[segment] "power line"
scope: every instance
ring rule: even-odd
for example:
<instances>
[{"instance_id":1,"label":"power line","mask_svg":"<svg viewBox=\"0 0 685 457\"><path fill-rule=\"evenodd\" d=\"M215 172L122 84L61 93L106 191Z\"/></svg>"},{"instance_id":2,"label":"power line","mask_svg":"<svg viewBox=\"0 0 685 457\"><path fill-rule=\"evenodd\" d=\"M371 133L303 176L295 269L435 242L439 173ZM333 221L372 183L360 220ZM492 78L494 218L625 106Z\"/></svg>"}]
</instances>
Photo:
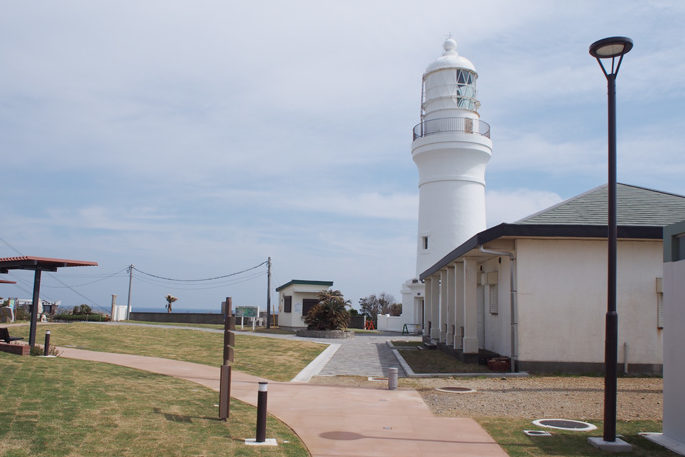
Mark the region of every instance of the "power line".
<instances>
[{"instance_id":1,"label":"power line","mask_svg":"<svg viewBox=\"0 0 685 457\"><path fill-rule=\"evenodd\" d=\"M140 273L151 277L168 281L181 282L199 282L216 280L234 276L253 270L267 264L267 260L255 266L248 268L244 270L224 275L209 278L197 279L178 279L166 277L161 276L148 273L141 270L135 267L131 267Z\"/></svg>"},{"instance_id":2,"label":"power line","mask_svg":"<svg viewBox=\"0 0 685 457\"><path fill-rule=\"evenodd\" d=\"M129 268L127 267L123 269L116 272L92 281L80 284L74 285L57 286L43 285L42 287L58 288L79 287L80 287L96 283L117 276L115 275L119 275L124 272Z\"/></svg>"},{"instance_id":3,"label":"power line","mask_svg":"<svg viewBox=\"0 0 685 457\"><path fill-rule=\"evenodd\" d=\"M25 255L24 254L15 248L9 243L7 241L0 237L0 241L1 241L11 249L21 256Z\"/></svg>"}]
</instances>

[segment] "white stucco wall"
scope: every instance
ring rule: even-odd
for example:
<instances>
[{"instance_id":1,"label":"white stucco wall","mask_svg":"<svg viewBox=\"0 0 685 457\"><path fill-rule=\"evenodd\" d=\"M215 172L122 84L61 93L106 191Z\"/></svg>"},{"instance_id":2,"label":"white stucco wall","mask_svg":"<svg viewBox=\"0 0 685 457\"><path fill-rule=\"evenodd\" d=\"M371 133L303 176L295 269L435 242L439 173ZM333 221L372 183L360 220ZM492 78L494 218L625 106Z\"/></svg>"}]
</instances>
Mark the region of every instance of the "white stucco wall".
<instances>
[{"instance_id":1,"label":"white stucco wall","mask_svg":"<svg viewBox=\"0 0 685 457\"><path fill-rule=\"evenodd\" d=\"M664 397L663 432L666 437L679 443L685 448L685 395L682 390L685 383L685 354L682 343L685 332L685 260L664 263L664 319L665 323L664 350Z\"/></svg>"},{"instance_id":2,"label":"white stucco wall","mask_svg":"<svg viewBox=\"0 0 685 457\"><path fill-rule=\"evenodd\" d=\"M602 363L604 359L604 334L607 292L607 245L605 240L557 240L521 239L516 241L519 332L519 360L525 361L568 362L589 362ZM663 266L661 240L637 241L619 241L617 256L617 307L619 322L619 363L624 361L623 342L629 343L628 363L662 364L662 331L657 328L657 309L656 278L662 276Z\"/></svg>"},{"instance_id":3,"label":"white stucco wall","mask_svg":"<svg viewBox=\"0 0 685 457\"><path fill-rule=\"evenodd\" d=\"M483 269L482 274L487 275L488 272L496 272L498 276L497 294L498 314L490 314L488 293L483 293L483 301L478 305L482 307L484 316L484 339L481 343L482 348L507 356L511 356L510 309L510 259L504 255L500 264L499 257L495 257L482 265Z\"/></svg>"},{"instance_id":4,"label":"white stucco wall","mask_svg":"<svg viewBox=\"0 0 685 457\"><path fill-rule=\"evenodd\" d=\"M279 291L279 326L288 327L306 327L302 313L303 299L317 299L320 291L327 290L328 286L301 284L293 284ZM288 313L284 311L284 296L292 296L292 311Z\"/></svg>"}]
</instances>

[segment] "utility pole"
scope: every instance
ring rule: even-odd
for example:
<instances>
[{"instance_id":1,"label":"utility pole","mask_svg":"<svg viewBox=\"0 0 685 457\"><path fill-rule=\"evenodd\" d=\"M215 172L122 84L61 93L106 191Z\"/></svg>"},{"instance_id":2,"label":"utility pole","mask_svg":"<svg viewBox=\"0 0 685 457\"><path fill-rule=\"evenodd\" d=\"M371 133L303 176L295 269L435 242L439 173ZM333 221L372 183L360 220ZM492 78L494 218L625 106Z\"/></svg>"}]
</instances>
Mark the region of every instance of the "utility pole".
<instances>
[{"instance_id":1,"label":"utility pole","mask_svg":"<svg viewBox=\"0 0 685 457\"><path fill-rule=\"evenodd\" d=\"M131 264L128 269L129 269L129 282L128 295L127 312L126 319L128 320L130 319L131 307L131 301L132 281L134 264Z\"/></svg>"},{"instance_id":2,"label":"utility pole","mask_svg":"<svg viewBox=\"0 0 685 457\"><path fill-rule=\"evenodd\" d=\"M267 264L267 311L266 328L269 329L271 328L271 303L270 298L271 276L271 257L268 257Z\"/></svg>"}]
</instances>

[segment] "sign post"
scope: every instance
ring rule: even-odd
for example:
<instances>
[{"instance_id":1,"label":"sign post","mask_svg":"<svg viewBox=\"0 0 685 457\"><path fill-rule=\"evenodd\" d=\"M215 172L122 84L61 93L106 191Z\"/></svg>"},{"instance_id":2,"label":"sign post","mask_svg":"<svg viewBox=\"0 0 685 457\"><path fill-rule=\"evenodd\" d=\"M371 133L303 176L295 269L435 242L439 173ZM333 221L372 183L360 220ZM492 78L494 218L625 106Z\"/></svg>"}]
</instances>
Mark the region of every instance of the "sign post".
<instances>
[{"instance_id":1,"label":"sign post","mask_svg":"<svg viewBox=\"0 0 685 457\"><path fill-rule=\"evenodd\" d=\"M232 298L227 296L224 311L224 331L223 354L223 361L220 373L219 418L225 421L229 416L230 410L231 365L234 359L235 335L233 331L235 328L235 318L231 314Z\"/></svg>"}]
</instances>

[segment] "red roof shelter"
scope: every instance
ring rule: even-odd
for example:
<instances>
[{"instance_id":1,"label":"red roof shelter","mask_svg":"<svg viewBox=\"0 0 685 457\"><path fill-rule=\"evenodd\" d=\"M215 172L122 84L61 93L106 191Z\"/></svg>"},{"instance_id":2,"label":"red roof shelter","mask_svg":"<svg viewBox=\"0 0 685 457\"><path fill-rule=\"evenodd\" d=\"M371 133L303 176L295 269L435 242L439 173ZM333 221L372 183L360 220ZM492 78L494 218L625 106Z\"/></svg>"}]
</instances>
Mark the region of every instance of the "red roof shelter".
<instances>
[{"instance_id":1,"label":"red roof shelter","mask_svg":"<svg viewBox=\"0 0 685 457\"><path fill-rule=\"evenodd\" d=\"M31 319L29 339L29 345L33 347L35 343L38 308L41 276L42 271L56 272L58 268L66 267L89 266L98 266L97 262L61 259L37 257L31 256L23 256L19 257L14 257L0 258L0 273L7 273L11 270L34 270L34 282Z\"/></svg>"}]
</instances>

